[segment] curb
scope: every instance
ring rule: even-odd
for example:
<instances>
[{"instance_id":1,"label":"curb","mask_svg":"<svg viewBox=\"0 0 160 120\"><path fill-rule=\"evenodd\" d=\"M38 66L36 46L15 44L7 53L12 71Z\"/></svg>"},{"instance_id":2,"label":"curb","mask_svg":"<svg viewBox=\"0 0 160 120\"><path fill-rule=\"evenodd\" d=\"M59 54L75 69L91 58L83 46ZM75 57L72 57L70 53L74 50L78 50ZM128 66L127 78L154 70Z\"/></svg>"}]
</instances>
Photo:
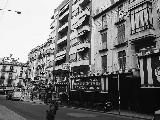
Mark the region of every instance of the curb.
<instances>
[{"instance_id":1,"label":"curb","mask_svg":"<svg viewBox=\"0 0 160 120\"><path fill-rule=\"evenodd\" d=\"M106 114L114 115L128 117L133 118L137 118L147 120L151 120L154 118L152 116L149 118L141 116L129 115L121 114L110 112L106 112L97 110L82 108L75 107L65 106L59 106L61 107L74 109L85 110L87 111L98 112Z\"/></svg>"},{"instance_id":2,"label":"curb","mask_svg":"<svg viewBox=\"0 0 160 120\"><path fill-rule=\"evenodd\" d=\"M129 115L115 113L111 112L107 112L96 110L83 108L68 106L60 105L60 107L64 108L68 108L75 109L84 110L93 112L97 112L107 114L121 116L133 118L137 118L147 120L152 120L153 118L154 117L149 118L141 116ZM30 101L24 101L27 102L38 104L41 104L46 105L46 104L42 102Z\"/></svg>"}]
</instances>

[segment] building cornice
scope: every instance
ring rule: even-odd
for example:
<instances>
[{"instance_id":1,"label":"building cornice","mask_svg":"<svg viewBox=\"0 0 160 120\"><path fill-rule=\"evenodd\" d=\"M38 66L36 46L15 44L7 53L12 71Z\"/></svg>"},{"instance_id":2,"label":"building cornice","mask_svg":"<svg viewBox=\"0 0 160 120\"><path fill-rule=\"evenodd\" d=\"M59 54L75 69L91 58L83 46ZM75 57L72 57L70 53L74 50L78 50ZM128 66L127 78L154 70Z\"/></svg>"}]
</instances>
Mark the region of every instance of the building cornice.
<instances>
[{"instance_id":1,"label":"building cornice","mask_svg":"<svg viewBox=\"0 0 160 120\"><path fill-rule=\"evenodd\" d=\"M96 15L93 16L93 19L97 19L98 18L107 12L111 10L117 6L121 3L125 2L126 1L128 0L120 0L118 1L107 8L101 12Z\"/></svg>"}]
</instances>

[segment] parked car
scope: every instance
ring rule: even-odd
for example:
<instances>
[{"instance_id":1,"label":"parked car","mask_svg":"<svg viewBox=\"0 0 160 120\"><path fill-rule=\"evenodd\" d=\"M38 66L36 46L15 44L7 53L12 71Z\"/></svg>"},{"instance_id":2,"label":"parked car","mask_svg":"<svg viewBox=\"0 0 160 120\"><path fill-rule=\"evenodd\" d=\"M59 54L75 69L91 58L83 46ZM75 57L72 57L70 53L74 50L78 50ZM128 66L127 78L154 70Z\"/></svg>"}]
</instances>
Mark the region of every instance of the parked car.
<instances>
[{"instance_id":1,"label":"parked car","mask_svg":"<svg viewBox=\"0 0 160 120\"><path fill-rule=\"evenodd\" d=\"M6 93L6 100L11 100L12 98L13 90L7 90Z\"/></svg>"},{"instance_id":2,"label":"parked car","mask_svg":"<svg viewBox=\"0 0 160 120\"><path fill-rule=\"evenodd\" d=\"M10 99L15 100L21 100L22 95L22 91L19 87L18 89L15 89L12 94L12 98Z\"/></svg>"}]
</instances>

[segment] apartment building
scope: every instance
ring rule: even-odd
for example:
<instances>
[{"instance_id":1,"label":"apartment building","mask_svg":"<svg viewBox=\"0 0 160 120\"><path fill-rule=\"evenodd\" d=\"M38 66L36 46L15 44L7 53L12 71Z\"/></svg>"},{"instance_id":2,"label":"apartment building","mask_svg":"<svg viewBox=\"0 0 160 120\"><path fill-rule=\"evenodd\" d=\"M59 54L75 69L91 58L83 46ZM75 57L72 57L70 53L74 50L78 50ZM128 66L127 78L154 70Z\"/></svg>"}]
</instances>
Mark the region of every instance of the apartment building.
<instances>
[{"instance_id":1,"label":"apartment building","mask_svg":"<svg viewBox=\"0 0 160 120\"><path fill-rule=\"evenodd\" d=\"M92 58L95 67L95 71L99 72L102 76L101 81L104 86L101 90L107 91L109 95L110 100L116 105L119 99L122 109L127 109L144 112L152 112L160 107L159 103L157 102L158 98L156 97L160 91L160 83L158 79L159 57L159 6L158 1L144 0L121 0L117 1L111 0L106 1L107 5L98 6L98 1L92 0L93 4L93 16L94 21L92 26L92 40L94 43L94 53ZM101 5L102 5L104 1L102 1Z\"/></svg>"},{"instance_id":2,"label":"apartment building","mask_svg":"<svg viewBox=\"0 0 160 120\"><path fill-rule=\"evenodd\" d=\"M52 76L51 77L51 72L53 69L54 52L54 48L55 48L54 42L50 39L48 39L47 42L46 42L40 46L38 46L35 48L31 50L32 51L28 54L29 64L29 77L32 81L36 81L39 82L41 80L48 83Z\"/></svg>"},{"instance_id":3,"label":"apartment building","mask_svg":"<svg viewBox=\"0 0 160 120\"><path fill-rule=\"evenodd\" d=\"M25 86L25 84L27 77L27 68L28 68L27 64L21 63L20 63L14 58L10 56L11 57L5 57L0 59L0 85L1 89L0 87L1 90L5 89L6 90L10 88L8 87L12 87L17 86L18 82L19 83L23 86Z\"/></svg>"}]
</instances>

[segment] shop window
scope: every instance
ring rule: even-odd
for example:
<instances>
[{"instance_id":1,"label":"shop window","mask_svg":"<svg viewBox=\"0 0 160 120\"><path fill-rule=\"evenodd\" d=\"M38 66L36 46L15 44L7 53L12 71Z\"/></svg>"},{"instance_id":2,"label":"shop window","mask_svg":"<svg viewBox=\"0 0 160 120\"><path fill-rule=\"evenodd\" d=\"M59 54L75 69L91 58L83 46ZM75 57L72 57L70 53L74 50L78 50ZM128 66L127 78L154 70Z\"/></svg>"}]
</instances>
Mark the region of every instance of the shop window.
<instances>
[{"instance_id":1,"label":"shop window","mask_svg":"<svg viewBox=\"0 0 160 120\"><path fill-rule=\"evenodd\" d=\"M118 53L118 58L119 66L120 70L125 70L126 66L126 52L125 51L121 51L119 52Z\"/></svg>"}]
</instances>

